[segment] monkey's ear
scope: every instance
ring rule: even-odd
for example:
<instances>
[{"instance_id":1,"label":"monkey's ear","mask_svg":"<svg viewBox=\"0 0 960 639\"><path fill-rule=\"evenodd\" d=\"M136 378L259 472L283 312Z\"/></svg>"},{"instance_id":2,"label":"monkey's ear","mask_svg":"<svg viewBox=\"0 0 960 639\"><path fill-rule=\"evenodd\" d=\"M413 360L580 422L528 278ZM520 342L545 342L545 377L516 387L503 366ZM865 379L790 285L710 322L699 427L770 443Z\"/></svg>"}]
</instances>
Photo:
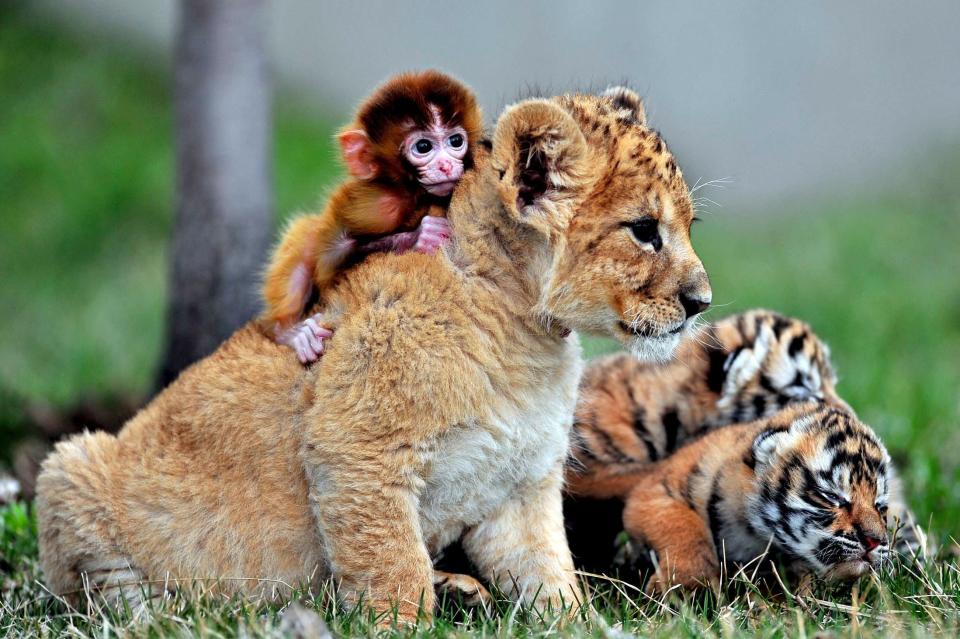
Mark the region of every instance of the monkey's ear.
<instances>
[{"instance_id":1,"label":"monkey's ear","mask_svg":"<svg viewBox=\"0 0 960 639\"><path fill-rule=\"evenodd\" d=\"M563 204L578 200L588 179L588 150L584 136L573 118L557 104L546 100L532 99L508 108L500 118L494 134L492 164L500 173L499 190L503 201L523 219L530 221L542 220L552 227ZM566 206L566 215L572 214L572 210Z\"/></svg>"},{"instance_id":2,"label":"monkey's ear","mask_svg":"<svg viewBox=\"0 0 960 639\"><path fill-rule=\"evenodd\" d=\"M632 124L646 125L646 115L643 103L641 98L635 91L623 86L611 86L599 95L604 98L608 98L612 101L613 105L620 113L620 118Z\"/></svg>"},{"instance_id":3,"label":"monkey's ear","mask_svg":"<svg viewBox=\"0 0 960 639\"><path fill-rule=\"evenodd\" d=\"M376 176L378 168L373 155L371 142L364 130L357 129L342 131L338 137L345 165L350 175L362 180L369 180Z\"/></svg>"}]
</instances>

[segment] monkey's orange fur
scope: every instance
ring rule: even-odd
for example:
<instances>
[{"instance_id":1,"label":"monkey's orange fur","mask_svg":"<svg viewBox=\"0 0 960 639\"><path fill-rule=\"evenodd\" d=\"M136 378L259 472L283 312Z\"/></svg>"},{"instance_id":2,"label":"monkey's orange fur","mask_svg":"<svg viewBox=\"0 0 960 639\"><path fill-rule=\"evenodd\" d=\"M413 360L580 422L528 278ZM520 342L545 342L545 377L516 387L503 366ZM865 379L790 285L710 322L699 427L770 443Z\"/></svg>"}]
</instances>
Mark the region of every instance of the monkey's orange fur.
<instances>
[{"instance_id":1,"label":"monkey's orange fur","mask_svg":"<svg viewBox=\"0 0 960 639\"><path fill-rule=\"evenodd\" d=\"M156 595L164 587L200 579L226 593L288 596L291 587L332 577L346 605L362 600L382 613L396 605L400 621L413 621L421 603L428 615L434 604L432 556L459 537L483 580L537 607L577 602L581 596L564 532L561 489L582 360L574 329L608 333L630 345L667 339L669 326L642 335L619 330L640 311L659 318L691 286L709 294L704 271L689 242L690 196L677 168L648 162L649 152L663 142L637 118L640 98L622 90L618 97L585 95L521 102L501 116L490 153L478 148L475 169L464 174L448 211L455 240L438 254L377 254L344 273L329 292L327 305L337 333L319 365L305 369L252 325L242 328L210 356L190 367L115 435L83 434L61 443L46 462L38 482L37 510L43 578L55 594L80 590L85 580L108 599ZM645 251L619 223L650 202L650 192L657 193L663 221L672 227L670 253Z\"/></svg>"},{"instance_id":2,"label":"monkey's orange fur","mask_svg":"<svg viewBox=\"0 0 960 639\"><path fill-rule=\"evenodd\" d=\"M418 222L426 214L426 210L408 213L405 203L379 188L357 180L351 180L334 190L322 214L300 216L290 223L274 253L266 273L263 290L267 309L265 317L269 325L288 326L303 313L311 285L321 292L328 288L349 250L344 241L358 235L383 235ZM304 277L309 278L305 287L299 279Z\"/></svg>"},{"instance_id":3,"label":"monkey's orange fur","mask_svg":"<svg viewBox=\"0 0 960 639\"><path fill-rule=\"evenodd\" d=\"M472 91L452 78L434 71L397 75L373 93L359 108L353 122L341 131L344 158L352 176L333 193L321 214L298 217L286 230L266 271L263 293L266 304L265 319L268 327L288 327L302 315L312 285L323 296L352 248L351 238L387 235L396 231L413 229L426 214L445 216L447 198L433 197L426 193L400 155L404 137L412 128L423 125L424 117L430 116L435 101L443 101L444 114L466 130L468 148L464 166L469 168L482 131L481 114Z\"/></svg>"}]
</instances>

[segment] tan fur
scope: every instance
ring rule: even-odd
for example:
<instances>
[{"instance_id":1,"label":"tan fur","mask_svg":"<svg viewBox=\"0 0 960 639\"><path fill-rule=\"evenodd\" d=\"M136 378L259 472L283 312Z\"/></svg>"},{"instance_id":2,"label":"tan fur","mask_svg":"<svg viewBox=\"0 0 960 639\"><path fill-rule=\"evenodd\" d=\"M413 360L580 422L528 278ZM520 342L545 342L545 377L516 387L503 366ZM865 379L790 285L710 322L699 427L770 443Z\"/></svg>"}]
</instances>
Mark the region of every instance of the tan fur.
<instances>
[{"instance_id":1,"label":"tan fur","mask_svg":"<svg viewBox=\"0 0 960 639\"><path fill-rule=\"evenodd\" d=\"M680 288L709 292L703 270L689 246L689 197L677 171L661 171L666 151L656 135L639 123L625 124L610 97L578 96L530 101L509 108L500 119L491 157L478 152L477 167L460 181L448 213L456 240L439 255L376 255L346 273L330 293L328 307L337 330L321 363L306 370L251 325L239 330L212 355L189 368L116 435L83 435L60 444L45 464L38 488L41 561L49 587L59 594L79 589L83 573L112 566L149 580L215 578L226 593L284 595L290 586L333 576L345 604L363 600L381 612L396 603L401 620L413 620L420 602L429 613L434 603L431 556L458 537L485 579L512 596L544 607L581 598L562 524L561 487L581 363L573 328L601 329L640 349L663 336L628 334L617 327L639 312L652 322L661 308L675 304ZM670 254L653 255L636 245L625 229L607 224L651 205L652 190L671 211ZM118 581L104 572L96 584L116 598ZM544 180L529 177L536 165L547 171ZM660 297L635 293L641 283ZM580 278L580 269L595 273L595 279Z\"/></svg>"}]
</instances>

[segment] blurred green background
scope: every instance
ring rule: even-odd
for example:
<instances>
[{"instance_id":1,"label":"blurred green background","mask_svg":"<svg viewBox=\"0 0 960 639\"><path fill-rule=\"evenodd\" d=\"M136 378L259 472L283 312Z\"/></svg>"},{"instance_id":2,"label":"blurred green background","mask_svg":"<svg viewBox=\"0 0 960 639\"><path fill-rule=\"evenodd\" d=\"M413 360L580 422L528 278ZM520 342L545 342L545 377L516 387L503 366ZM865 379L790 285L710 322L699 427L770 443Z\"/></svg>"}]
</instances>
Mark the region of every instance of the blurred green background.
<instances>
[{"instance_id":1,"label":"blurred green background","mask_svg":"<svg viewBox=\"0 0 960 639\"><path fill-rule=\"evenodd\" d=\"M8 462L13 443L25 434L24 407L37 404L62 410L88 397L146 396L160 355L167 280L166 252L172 212L173 167L169 76L162 66L105 42L84 40L13 15L0 29L0 300L0 463ZM705 206L693 238L714 283L714 318L758 305L805 318L830 345L841 377L839 391L885 439L905 478L911 503L941 536L960 534L960 283L960 147L946 145L920 158L905 158L901 171L878 177L869 191L809 195L778 211L748 210L728 211L714 205ZM279 218L313 206L339 177L330 140L339 113L324 120L289 96L276 100L275 183ZM586 350L591 356L612 347L605 341L585 339ZM699 193L723 202L723 192L707 188Z\"/></svg>"}]
</instances>

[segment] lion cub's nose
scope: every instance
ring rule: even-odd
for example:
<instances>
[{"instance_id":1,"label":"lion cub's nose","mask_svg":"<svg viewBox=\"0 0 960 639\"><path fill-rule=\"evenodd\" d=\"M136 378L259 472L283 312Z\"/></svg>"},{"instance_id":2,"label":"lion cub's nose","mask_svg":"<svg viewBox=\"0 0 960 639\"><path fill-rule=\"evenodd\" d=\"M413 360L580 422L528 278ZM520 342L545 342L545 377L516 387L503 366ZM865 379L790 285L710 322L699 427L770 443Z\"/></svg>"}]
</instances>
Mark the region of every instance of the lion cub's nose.
<instances>
[{"instance_id":1,"label":"lion cub's nose","mask_svg":"<svg viewBox=\"0 0 960 639\"><path fill-rule=\"evenodd\" d=\"M704 311L710 306L711 300L687 295L686 293L681 293L679 297L680 302L688 319Z\"/></svg>"}]
</instances>

